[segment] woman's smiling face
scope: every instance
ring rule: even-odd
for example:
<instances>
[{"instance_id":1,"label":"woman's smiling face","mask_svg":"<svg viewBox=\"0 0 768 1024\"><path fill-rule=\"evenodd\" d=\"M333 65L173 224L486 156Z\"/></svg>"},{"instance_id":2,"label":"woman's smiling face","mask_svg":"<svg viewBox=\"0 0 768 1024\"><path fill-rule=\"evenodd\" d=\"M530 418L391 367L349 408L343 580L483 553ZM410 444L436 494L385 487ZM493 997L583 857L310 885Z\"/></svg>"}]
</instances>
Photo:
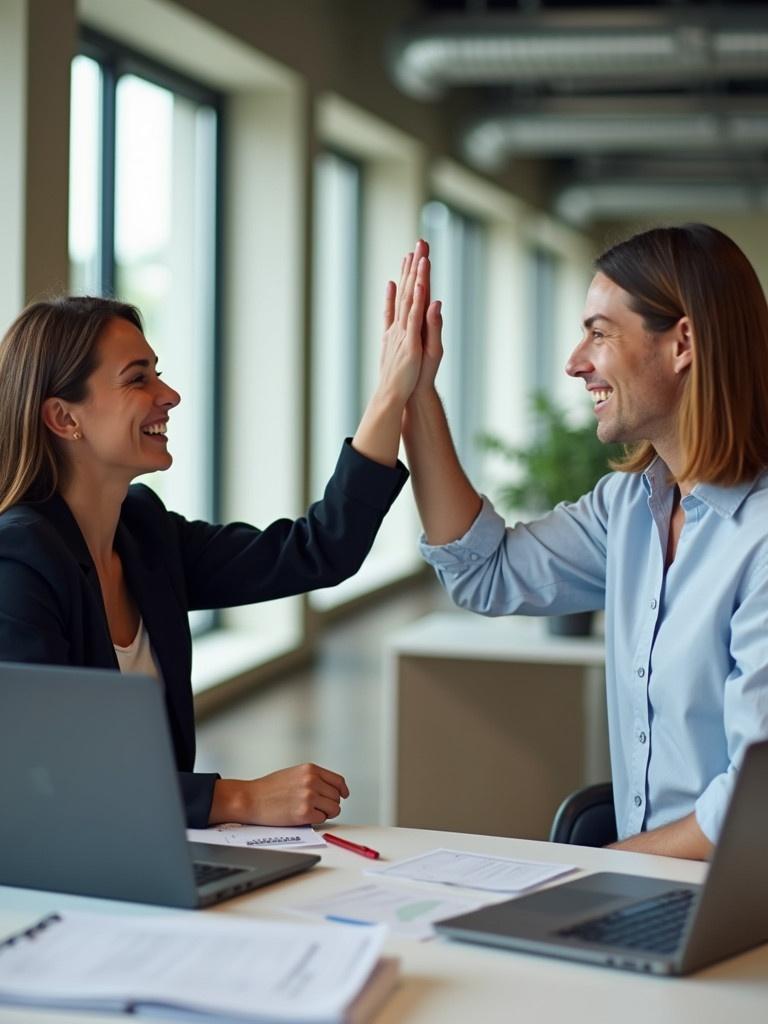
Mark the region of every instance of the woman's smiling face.
<instances>
[{"instance_id":1,"label":"woman's smiling face","mask_svg":"<svg viewBox=\"0 0 768 1024\"><path fill-rule=\"evenodd\" d=\"M108 323L97 344L97 365L87 382L87 394L82 402L69 404L69 411L81 436L73 453L77 463L105 473L122 475L129 481L140 474L168 468L172 462L166 435L169 413L180 401L180 395L163 382L156 370L157 358L142 333L128 321L116 317Z\"/></svg>"}]
</instances>

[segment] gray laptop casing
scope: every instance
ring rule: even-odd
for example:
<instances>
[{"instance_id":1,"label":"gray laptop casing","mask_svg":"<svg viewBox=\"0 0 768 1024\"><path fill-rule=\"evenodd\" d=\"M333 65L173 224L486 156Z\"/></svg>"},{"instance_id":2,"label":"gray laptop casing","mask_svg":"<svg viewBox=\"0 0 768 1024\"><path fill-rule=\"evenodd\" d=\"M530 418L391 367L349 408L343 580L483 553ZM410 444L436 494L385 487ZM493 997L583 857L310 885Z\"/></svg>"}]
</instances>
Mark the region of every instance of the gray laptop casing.
<instances>
[{"instance_id":1,"label":"gray laptop casing","mask_svg":"<svg viewBox=\"0 0 768 1024\"><path fill-rule=\"evenodd\" d=\"M746 752L705 884L701 886L617 873L598 873L441 921L435 925L437 932L451 938L650 973L679 975L689 973L768 941L768 815L764 809L768 787L768 741L753 744ZM680 888L695 892L693 906L676 952L663 954L626 946L611 946L557 934L582 922Z\"/></svg>"},{"instance_id":2,"label":"gray laptop casing","mask_svg":"<svg viewBox=\"0 0 768 1024\"><path fill-rule=\"evenodd\" d=\"M161 688L156 680L111 671L0 663L0 820L4 839L0 845L0 884L188 908L201 907L305 870L318 862L319 856L272 850L254 850L189 843ZM192 861L244 869L237 874L196 887Z\"/></svg>"}]
</instances>

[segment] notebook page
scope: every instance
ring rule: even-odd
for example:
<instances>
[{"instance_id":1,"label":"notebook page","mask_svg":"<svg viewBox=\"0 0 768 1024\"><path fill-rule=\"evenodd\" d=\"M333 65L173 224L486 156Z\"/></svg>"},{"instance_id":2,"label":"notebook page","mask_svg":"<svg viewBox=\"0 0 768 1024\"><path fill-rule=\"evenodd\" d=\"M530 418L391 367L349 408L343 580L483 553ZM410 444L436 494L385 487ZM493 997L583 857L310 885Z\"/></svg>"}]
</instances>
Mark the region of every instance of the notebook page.
<instances>
[{"instance_id":1,"label":"notebook page","mask_svg":"<svg viewBox=\"0 0 768 1024\"><path fill-rule=\"evenodd\" d=\"M122 917L68 913L37 932L33 939L19 938L13 945L0 948L0 999L24 998L31 1002L55 1001L84 1006L89 1002L156 1003L250 1019L326 1021L341 1019L344 1009L364 985L378 959L386 930L379 928L298 925L198 915L194 912L159 917Z\"/></svg>"}]
</instances>

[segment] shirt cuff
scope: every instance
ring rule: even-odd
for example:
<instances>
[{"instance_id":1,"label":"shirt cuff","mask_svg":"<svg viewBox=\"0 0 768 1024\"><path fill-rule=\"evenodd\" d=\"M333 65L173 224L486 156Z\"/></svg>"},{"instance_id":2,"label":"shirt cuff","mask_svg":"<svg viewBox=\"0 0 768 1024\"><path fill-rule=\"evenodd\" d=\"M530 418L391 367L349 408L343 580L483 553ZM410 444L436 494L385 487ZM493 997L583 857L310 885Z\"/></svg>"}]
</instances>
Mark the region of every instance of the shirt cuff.
<instances>
[{"instance_id":1,"label":"shirt cuff","mask_svg":"<svg viewBox=\"0 0 768 1024\"><path fill-rule=\"evenodd\" d=\"M420 538L419 547L422 558L429 564L436 568L452 571L459 571L466 566L471 566L492 556L499 546L505 533L505 521L495 510L491 502L485 495L481 495L482 505L477 516L465 534L456 540L444 545L429 545L423 533Z\"/></svg>"}]
</instances>

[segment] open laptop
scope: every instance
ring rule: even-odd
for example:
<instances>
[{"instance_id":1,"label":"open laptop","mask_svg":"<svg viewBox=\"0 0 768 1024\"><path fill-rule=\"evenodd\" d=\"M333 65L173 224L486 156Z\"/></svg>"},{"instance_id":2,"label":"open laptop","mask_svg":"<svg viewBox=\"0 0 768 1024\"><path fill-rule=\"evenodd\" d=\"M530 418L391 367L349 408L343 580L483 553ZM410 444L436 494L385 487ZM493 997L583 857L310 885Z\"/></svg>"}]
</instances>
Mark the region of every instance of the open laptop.
<instances>
[{"instance_id":1,"label":"open laptop","mask_svg":"<svg viewBox=\"0 0 768 1024\"><path fill-rule=\"evenodd\" d=\"M644 972L676 975L687 974L768 941L768 817L765 806L768 783L768 741L754 744L746 752L706 881L700 886L624 874L599 873L438 922L436 931L451 938Z\"/></svg>"},{"instance_id":2,"label":"open laptop","mask_svg":"<svg viewBox=\"0 0 768 1024\"><path fill-rule=\"evenodd\" d=\"M319 856L272 850L235 849L211 844L189 843L161 688L155 680L111 671L0 663L0 820L4 834L0 849L0 884L188 908L203 907L311 868Z\"/></svg>"}]
</instances>

